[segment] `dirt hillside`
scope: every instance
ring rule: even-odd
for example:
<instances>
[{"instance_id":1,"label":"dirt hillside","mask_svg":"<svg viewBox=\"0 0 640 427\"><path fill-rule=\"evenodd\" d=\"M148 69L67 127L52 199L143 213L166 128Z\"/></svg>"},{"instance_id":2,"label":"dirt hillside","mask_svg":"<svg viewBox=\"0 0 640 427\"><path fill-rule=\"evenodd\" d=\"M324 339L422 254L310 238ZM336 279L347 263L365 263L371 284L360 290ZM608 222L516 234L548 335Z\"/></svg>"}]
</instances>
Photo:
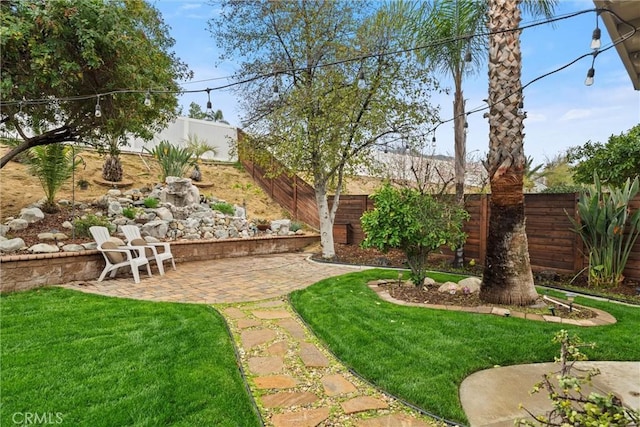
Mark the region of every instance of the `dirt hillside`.
<instances>
[{"instance_id":1,"label":"dirt hillside","mask_svg":"<svg viewBox=\"0 0 640 427\"><path fill-rule=\"evenodd\" d=\"M287 217L283 209L269 198L242 167L234 164L224 164L203 162L200 167L203 178L200 188L200 194L210 195L233 204L246 205L248 218L258 218L275 219ZM25 165L12 161L0 170L0 217L3 223L6 217L17 215L21 209L43 198L44 192L37 178L31 175ZM71 200L73 196L77 202L91 202L104 195L111 187L101 180L101 171L104 160L97 152L86 150L78 153L77 157L83 161L76 172L75 179L76 184L81 178L90 182L89 188L85 191L73 186L70 179L58 193L57 198ZM137 188L150 187L159 182L160 170L152 157L135 154L121 154L124 177L123 182L132 184L128 188ZM347 192L351 194L369 194L379 182L366 178L358 178L349 183ZM0 153L8 151L6 147L0 146Z\"/></svg>"}]
</instances>

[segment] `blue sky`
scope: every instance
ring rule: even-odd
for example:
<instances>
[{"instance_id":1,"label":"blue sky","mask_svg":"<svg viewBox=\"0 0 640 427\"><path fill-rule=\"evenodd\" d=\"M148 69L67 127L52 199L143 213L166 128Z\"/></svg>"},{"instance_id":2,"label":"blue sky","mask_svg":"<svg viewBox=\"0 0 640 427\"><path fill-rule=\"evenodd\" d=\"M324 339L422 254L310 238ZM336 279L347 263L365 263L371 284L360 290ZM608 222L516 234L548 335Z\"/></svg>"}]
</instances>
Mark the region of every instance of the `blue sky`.
<instances>
[{"instance_id":1,"label":"blue sky","mask_svg":"<svg viewBox=\"0 0 640 427\"><path fill-rule=\"evenodd\" d=\"M525 89L525 154L535 158L535 163L541 163L572 146L581 145L590 140L606 142L610 135L625 132L640 122L640 91L635 91L615 48L598 55L595 65L595 83L589 87L584 85L586 74L591 65L591 57L585 58L568 68L533 84ZM183 88L196 90L226 84L234 69L233 62L219 63L215 41L207 30L207 20L218 14L216 7L203 1L157 0L154 4L161 12L165 21L171 28L171 35L176 40L175 53L194 70L194 79ZM545 73L562 66L591 51L589 46L596 20L594 12L566 20L525 30L522 35L523 71L523 85ZM467 153L480 159L488 150L488 124L479 112L468 117ZM484 105L482 100L488 97L487 72L485 66L476 77L467 78L463 85L468 110ZM227 121L236 126L240 126L242 114L232 91L213 91L210 96L214 109L221 109ZM453 155L453 124L446 122L437 129L437 153ZM562 15L595 7L591 0L561 0L555 15ZM435 96L432 101L441 106L441 120L452 118L452 96ZM186 114L190 102L197 102L204 108L207 101L206 93L183 95L180 100ZM603 48L612 43L601 20ZM441 83L450 87L452 83L441 75ZM531 18L525 17L522 24L531 23Z\"/></svg>"}]
</instances>

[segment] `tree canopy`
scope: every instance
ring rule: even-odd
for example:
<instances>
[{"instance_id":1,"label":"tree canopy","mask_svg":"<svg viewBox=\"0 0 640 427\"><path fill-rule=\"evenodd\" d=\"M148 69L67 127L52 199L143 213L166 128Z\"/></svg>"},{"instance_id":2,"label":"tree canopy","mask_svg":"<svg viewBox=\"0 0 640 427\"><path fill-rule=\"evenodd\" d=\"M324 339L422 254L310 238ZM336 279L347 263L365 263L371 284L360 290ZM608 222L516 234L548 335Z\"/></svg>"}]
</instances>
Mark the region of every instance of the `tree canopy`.
<instances>
[{"instance_id":1,"label":"tree canopy","mask_svg":"<svg viewBox=\"0 0 640 427\"><path fill-rule=\"evenodd\" d=\"M593 173L597 173L603 183L615 187L622 187L628 179L632 180L640 174L640 125L636 125L628 131L619 135L611 135L607 143L593 142L589 141L582 146L571 148L568 153L568 160L576 165L572 168L574 180L579 183L588 184L593 183Z\"/></svg>"},{"instance_id":2,"label":"tree canopy","mask_svg":"<svg viewBox=\"0 0 640 427\"><path fill-rule=\"evenodd\" d=\"M219 17L210 22L210 30L227 57L233 57L240 65L236 78L249 83L238 86L246 114L247 141L255 148L261 148L272 154L292 172L301 174L312 181L318 203L323 254L327 258L333 255L332 225L343 180L368 158L374 148L389 141L405 140L408 145L424 130L419 127L434 122L437 111L428 105L429 93L435 86L425 69L420 67L405 54L382 54L396 50L403 39L395 36L396 31L388 14L381 13L368 2L339 1L329 2L277 2L256 0L248 2L224 1ZM334 205L328 207L327 192L335 188Z\"/></svg>"},{"instance_id":3,"label":"tree canopy","mask_svg":"<svg viewBox=\"0 0 640 427\"><path fill-rule=\"evenodd\" d=\"M128 135L149 139L176 115L178 85L175 81L190 78L191 72L170 50L174 43L158 11L143 0L65 0L32 2L9 0L0 2L0 46L2 61L0 86L2 126L9 132L15 132L25 141L3 157L0 166L4 166L13 156L33 146L76 140L97 144L106 136L117 138L124 144ZM143 105L146 93L150 92L151 106ZM99 118L95 113L98 104L101 112Z\"/></svg>"}]
</instances>

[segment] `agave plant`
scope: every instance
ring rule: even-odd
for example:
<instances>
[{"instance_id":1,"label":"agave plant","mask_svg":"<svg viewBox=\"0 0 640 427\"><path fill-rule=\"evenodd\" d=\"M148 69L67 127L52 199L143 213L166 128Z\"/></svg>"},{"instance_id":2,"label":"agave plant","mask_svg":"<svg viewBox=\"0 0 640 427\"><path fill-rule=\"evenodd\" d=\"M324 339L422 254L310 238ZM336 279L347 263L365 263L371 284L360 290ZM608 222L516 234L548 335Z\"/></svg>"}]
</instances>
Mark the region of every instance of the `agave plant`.
<instances>
[{"instance_id":1,"label":"agave plant","mask_svg":"<svg viewBox=\"0 0 640 427\"><path fill-rule=\"evenodd\" d=\"M189 167L194 164L194 155L192 151L187 148L183 148L176 146L165 140L163 140L151 150L145 148L145 150L151 154L159 164L161 169L161 180L164 182L168 176L183 177L186 173Z\"/></svg>"},{"instance_id":2,"label":"agave plant","mask_svg":"<svg viewBox=\"0 0 640 427\"><path fill-rule=\"evenodd\" d=\"M594 186L592 190L588 190L581 193L577 207L580 220L577 221L570 217L576 231L581 237L589 253L589 273L590 283L596 286L615 286L624 280L623 272L634 244L640 233L640 209L632 214L628 204L639 192L639 181L637 176L632 183L628 178L623 188L603 188L597 174L594 174Z\"/></svg>"}]
</instances>

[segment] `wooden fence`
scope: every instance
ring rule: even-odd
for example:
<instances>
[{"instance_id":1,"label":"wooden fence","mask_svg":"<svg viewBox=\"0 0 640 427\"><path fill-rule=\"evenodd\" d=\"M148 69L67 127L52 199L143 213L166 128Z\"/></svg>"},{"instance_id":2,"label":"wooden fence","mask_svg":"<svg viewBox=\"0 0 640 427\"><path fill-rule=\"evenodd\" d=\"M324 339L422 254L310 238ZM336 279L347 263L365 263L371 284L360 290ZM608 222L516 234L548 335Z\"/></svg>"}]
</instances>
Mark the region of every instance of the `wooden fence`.
<instances>
[{"instance_id":1,"label":"wooden fence","mask_svg":"<svg viewBox=\"0 0 640 427\"><path fill-rule=\"evenodd\" d=\"M579 236L573 232L568 215L576 217L578 196L575 192L567 194L525 194L525 205L526 225L531 263L533 270L552 270L563 273L577 273L587 265L588 260L584 255L582 242ZM241 163L259 185L296 220L306 223L313 227L319 228L319 220L313 188L300 178L282 173L274 178L267 178L267 170L246 159L241 159ZM471 217L464 227L468 237L465 247L465 257L483 263L485 255L488 230L490 195L473 194L465 197L466 208ZM365 238L360 223L360 218L365 211L373 208L373 203L367 195L341 195L334 227L334 239L336 243L358 244ZM629 279L640 280L640 238L634 246L624 273ZM640 197L636 197L631 204L632 210L640 209ZM443 250L443 254L449 257L453 256L449 250ZM330 196L329 204L334 201Z\"/></svg>"}]
</instances>

